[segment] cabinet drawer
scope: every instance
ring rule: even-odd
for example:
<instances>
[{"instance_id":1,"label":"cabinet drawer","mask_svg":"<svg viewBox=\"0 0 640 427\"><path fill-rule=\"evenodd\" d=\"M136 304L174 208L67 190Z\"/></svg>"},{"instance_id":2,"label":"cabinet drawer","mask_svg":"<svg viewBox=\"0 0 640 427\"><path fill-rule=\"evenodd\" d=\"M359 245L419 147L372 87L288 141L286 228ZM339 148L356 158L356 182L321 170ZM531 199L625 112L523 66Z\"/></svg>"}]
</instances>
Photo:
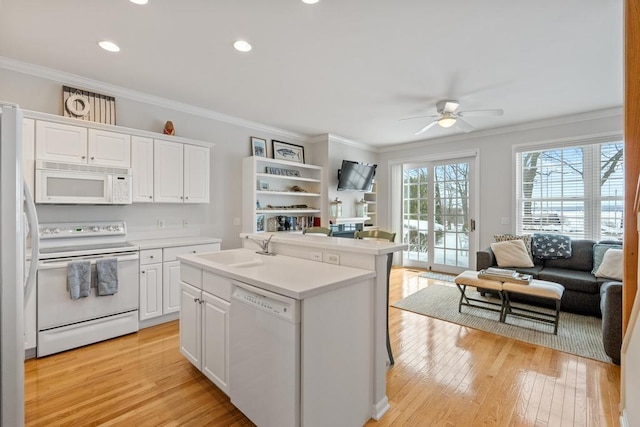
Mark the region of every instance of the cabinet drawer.
<instances>
[{"instance_id":1,"label":"cabinet drawer","mask_svg":"<svg viewBox=\"0 0 640 427\"><path fill-rule=\"evenodd\" d=\"M207 271L203 271L202 286L203 291L207 292L217 297L226 301L230 301L231 293L231 281L226 278Z\"/></svg>"},{"instance_id":2,"label":"cabinet drawer","mask_svg":"<svg viewBox=\"0 0 640 427\"><path fill-rule=\"evenodd\" d=\"M199 289L202 289L203 274L203 270L199 268L186 264L182 263L180 266L180 281L186 283Z\"/></svg>"},{"instance_id":3,"label":"cabinet drawer","mask_svg":"<svg viewBox=\"0 0 640 427\"><path fill-rule=\"evenodd\" d=\"M220 249L220 245L217 243L210 244L193 245L185 246L164 248L163 261L166 262L171 261L175 261L179 255L185 255L197 253L218 251Z\"/></svg>"},{"instance_id":4,"label":"cabinet drawer","mask_svg":"<svg viewBox=\"0 0 640 427\"><path fill-rule=\"evenodd\" d=\"M153 263L158 263L162 261L162 249L151 249L147 250L140 250L140 264L143 265Z\"/></svg>"}]
</instances>

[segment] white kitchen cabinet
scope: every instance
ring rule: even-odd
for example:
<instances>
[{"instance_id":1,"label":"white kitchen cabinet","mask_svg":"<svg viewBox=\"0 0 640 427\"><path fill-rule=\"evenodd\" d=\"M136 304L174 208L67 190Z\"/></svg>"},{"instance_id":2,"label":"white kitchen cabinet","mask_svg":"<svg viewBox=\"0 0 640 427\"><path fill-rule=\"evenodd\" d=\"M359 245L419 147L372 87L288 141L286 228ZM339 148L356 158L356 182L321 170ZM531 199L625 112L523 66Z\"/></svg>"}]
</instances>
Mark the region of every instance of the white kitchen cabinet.
<instances>
[{"instance_id":1,"label":"white kitchen cabinet","mask_svg":"<svg viewBox=\"0 0 640 427\"><path fill-rule=\"evenodd\" d=\"M154 201L169 203L209 203L209 196L210 164L209 166L210 149L205 147L159 140L154 140Z\"/></svg>"},{"instance_id":2,"label":"white kitchen cabinet","mask_svg":"<svg viewBox=\"0 0 640 427\"><path fill-rule=\"evenodd\" d=\"M68 163L86 164L130 168L131 164L130 153L130 135L123 133L92 129L85 127L37 120L35 137L36 145L36 159L43 160Z\"/></svg>"},{"instance_id":3,"label":"white kitchen cabinet","mask_svg":"<svg viewBox=\"0 0 640 427\"><path fill-rule=\"evenodd\" d=\"M181 285L180 328L180 351L191 363L199 369L201 369L201 350L202 340L201 336L202 332L201 321L202 316L201 312L200 301L202 291L183 282Z\"/></svg>"},{"instance_id":4,"label":"white kitchen cabinet","mask_svg":"<svg viewBox=\"0 0 640 427\"><path fill-rule=\"evenodd\" d=\"M195 146L191 145L184 145L184 203L209 203L209 187L210 151L208 147Z\"/></svg>"},{"instance_id":5,"label":"white kitchen cabinet","mask_svg":"<svg viewBox=\"0 0 640 427\"><path fill-rule=\"evenodd\" d=\"M132 182L133 189L132 198L132 202L154 202L154 197L153 193L154 187L154 140L150 138L136 136L132 136L131 143Z\"/></svg>"},{"instance_id":6,"label":"white kitchen cabinet","mask_svg":"<svg viewBox=\"0 0 640 427\"><path fill-rule=\"evenodd\" d=\"M89 164L129 168L131 167L131 136L127 134L94 129L89 129L88 136L88 162Z\"/></svg>"},{"instance_id":7,"label":"white kitchen cabinet","mask_svg":"<svg viewBox=\"0 0 640 427\"><path fill-rule=\"evenodd\" d=\"M213 244L194 245L166 248L163 251L163 305L163 314L173 313L179 311L180 307L180 261L177 260L177 256L198 253L220 251L220 245L216 243Z\"/></svg>"},{"instance_id":8,"label":"white kitchen cabinet","mask_svg":"<svg viewBox=\"0 0 640 427\"><path fill-rule=\"evenodd\" d=\"M154 202L181 203L184 201L183 187L184 173L184 144L159 140L155 140L154 145Z\"/></svg>"},{"instance_id":9,"label":"white kitchen cabinet","mask_svg":"<svg viewBox=\"0 0 640 427\"><path fill-rule=\"evenodd\" d=\"M299 224L291 224L291 220L287 221L292 229L302 229L302 224L307 218L322 217L322 167L282 160L277 160L261 157L248 157L243 160L243 212L242 231L246 233L252 233L264 231L285 231L277 229L275 220L279 217L293 218ZM277 208L268 208L269 205Z\"/></svg>"},{"instance_id":10,"label":"white kitchen cabinet","mask_svg":"<svg viewBox=\"0 0 640 427\"><path fill-rule=\"evenodd\" d=\"M84 127L44 121L38 120L36 123L36 158L38 159L69 163L87 163L87 141L88 129Z\"/></svg>"},{"instance_id":11,"label":"white kitchen cabinet","mask_svg":"<svg viewBox=\"0 0 640 427\"><path fill-rule=\"evenodd\" d=\"M139 289L140 293L139 300L139 320L145 320L163 315L163 289L162 282L163 278L162 249L155 249L153 250L144 250L140 251L140 260Z\"/></svg>"},{"instance_id":12,"label":"white kitchen cabinet","mask_svg":"<svg viewBox=\"0 0 640 427\"><path fill-rule=\"evenodd\" d=\"M229 394L229 311L230 305L229 301L224 299L230 295L231 283L228 279L206 272L202 279L202 271L198 271L199 278L204 281L205 289L224 289L220 294L215 295L197 288L183 281L180 286L180 350L190 362L200 370L225 393Z\"/></svg>"}]
</instances>

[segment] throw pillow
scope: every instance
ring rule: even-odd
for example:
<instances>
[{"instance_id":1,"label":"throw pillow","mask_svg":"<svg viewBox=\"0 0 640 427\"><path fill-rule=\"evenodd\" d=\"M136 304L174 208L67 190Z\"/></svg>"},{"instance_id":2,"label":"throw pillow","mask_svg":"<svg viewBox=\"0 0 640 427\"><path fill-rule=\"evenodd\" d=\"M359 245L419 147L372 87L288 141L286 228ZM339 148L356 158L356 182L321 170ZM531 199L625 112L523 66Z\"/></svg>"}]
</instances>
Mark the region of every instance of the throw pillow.
<instances>
[{"instance_id":1,"label":"throw pillow","mask_svg":"<svg viewBox=\"0 0 640 427\"><path fill-rule=\"evenodd\" d=\"M605 253L610 249L622 249L622 246L620 244L602 243L598 243L593 245L593 268L591 273L595 275L603 260Z\"/></svg>"},{"instance_id":2,"label":"throw pillow","mask_svg":"<svg viewBox=\"0 0 640 427\"><path fill-rule=\"evenodd\" d=\"M570 258L572 254L571 249L571 238L568 236L556 234L539 234L537 233L533 235L533 253L535 257L543 259L549 259Z\"/></svg>"},{"instance_id":3,"label":"throw pillow","mask_svg":"<svg viewBox=\"0 0 640 427\"><path fill-rule=\"evenodd\" d=\"M617 249L609 248L605 253L601 264L595 274L596 277L622 281L623 269L623 249Z\"/></svg>"},{"instance_id":4,"label":"throw pillow","mask_svg":"<svg viewBox=\"0 0 640 427\"><path fill-rule=\"evenodd\" d=\"M491 248L495 255L499 267L533 267L534 265L532 260L526 250L523 240L518 239L501 242L491 243Z\"/></svg>"},{"instance_id":5,"label":"throw pillow","mask_svg":"<svg viewBox=\"0 0 640 427\"><path fill-rule=\"evenodd\" d=\"M524 242L526 250L530 257L532 257L531 247L532 237L531 235L523 235L501 234L495 234L494 237L495 242L501 242L515 240L521 240Z\"/></svg>"}]
</instances>

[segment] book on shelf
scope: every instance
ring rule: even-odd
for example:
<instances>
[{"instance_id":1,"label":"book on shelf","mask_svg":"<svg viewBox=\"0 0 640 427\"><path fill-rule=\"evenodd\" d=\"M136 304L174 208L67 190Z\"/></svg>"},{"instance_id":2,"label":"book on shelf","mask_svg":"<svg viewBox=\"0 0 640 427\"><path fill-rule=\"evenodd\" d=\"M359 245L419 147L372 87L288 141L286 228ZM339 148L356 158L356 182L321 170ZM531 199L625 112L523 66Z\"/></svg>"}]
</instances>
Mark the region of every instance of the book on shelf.
<instances>
[{"instance_id":1,"label":"book on shelf","mask_svg":"<svg viewBox=\"0 0 640 427\"><path fill-rule=\"evenodd\" d=\"M492 267L487 269L481 270L478 274L478 278L482 279L491 280L521 284L528 285L532 279L532 275L520 273L512 270L496 268Z\"/></svg>"}]
</instances>

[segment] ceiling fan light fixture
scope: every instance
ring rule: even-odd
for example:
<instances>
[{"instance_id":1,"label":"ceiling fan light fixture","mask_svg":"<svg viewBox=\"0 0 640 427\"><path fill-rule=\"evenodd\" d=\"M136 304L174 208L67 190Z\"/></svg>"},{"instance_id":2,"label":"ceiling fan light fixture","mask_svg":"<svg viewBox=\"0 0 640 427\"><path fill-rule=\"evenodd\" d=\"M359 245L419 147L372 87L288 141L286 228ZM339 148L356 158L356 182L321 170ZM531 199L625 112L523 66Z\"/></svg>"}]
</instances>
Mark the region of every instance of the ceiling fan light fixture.
<instances>
[{"instance_id":1,"label":"ceiling fan light fixture","mask_svg":"<svg viewBox=\"0 0 640 427\"><path fill-rule=\"evenodd\" d=\"M456 118L451 116L452 115L445 114L444 116L440 118L437 122L440 127L444 128L448 128L452 126L456 123Z\"/></svg>"}]
</instances>

